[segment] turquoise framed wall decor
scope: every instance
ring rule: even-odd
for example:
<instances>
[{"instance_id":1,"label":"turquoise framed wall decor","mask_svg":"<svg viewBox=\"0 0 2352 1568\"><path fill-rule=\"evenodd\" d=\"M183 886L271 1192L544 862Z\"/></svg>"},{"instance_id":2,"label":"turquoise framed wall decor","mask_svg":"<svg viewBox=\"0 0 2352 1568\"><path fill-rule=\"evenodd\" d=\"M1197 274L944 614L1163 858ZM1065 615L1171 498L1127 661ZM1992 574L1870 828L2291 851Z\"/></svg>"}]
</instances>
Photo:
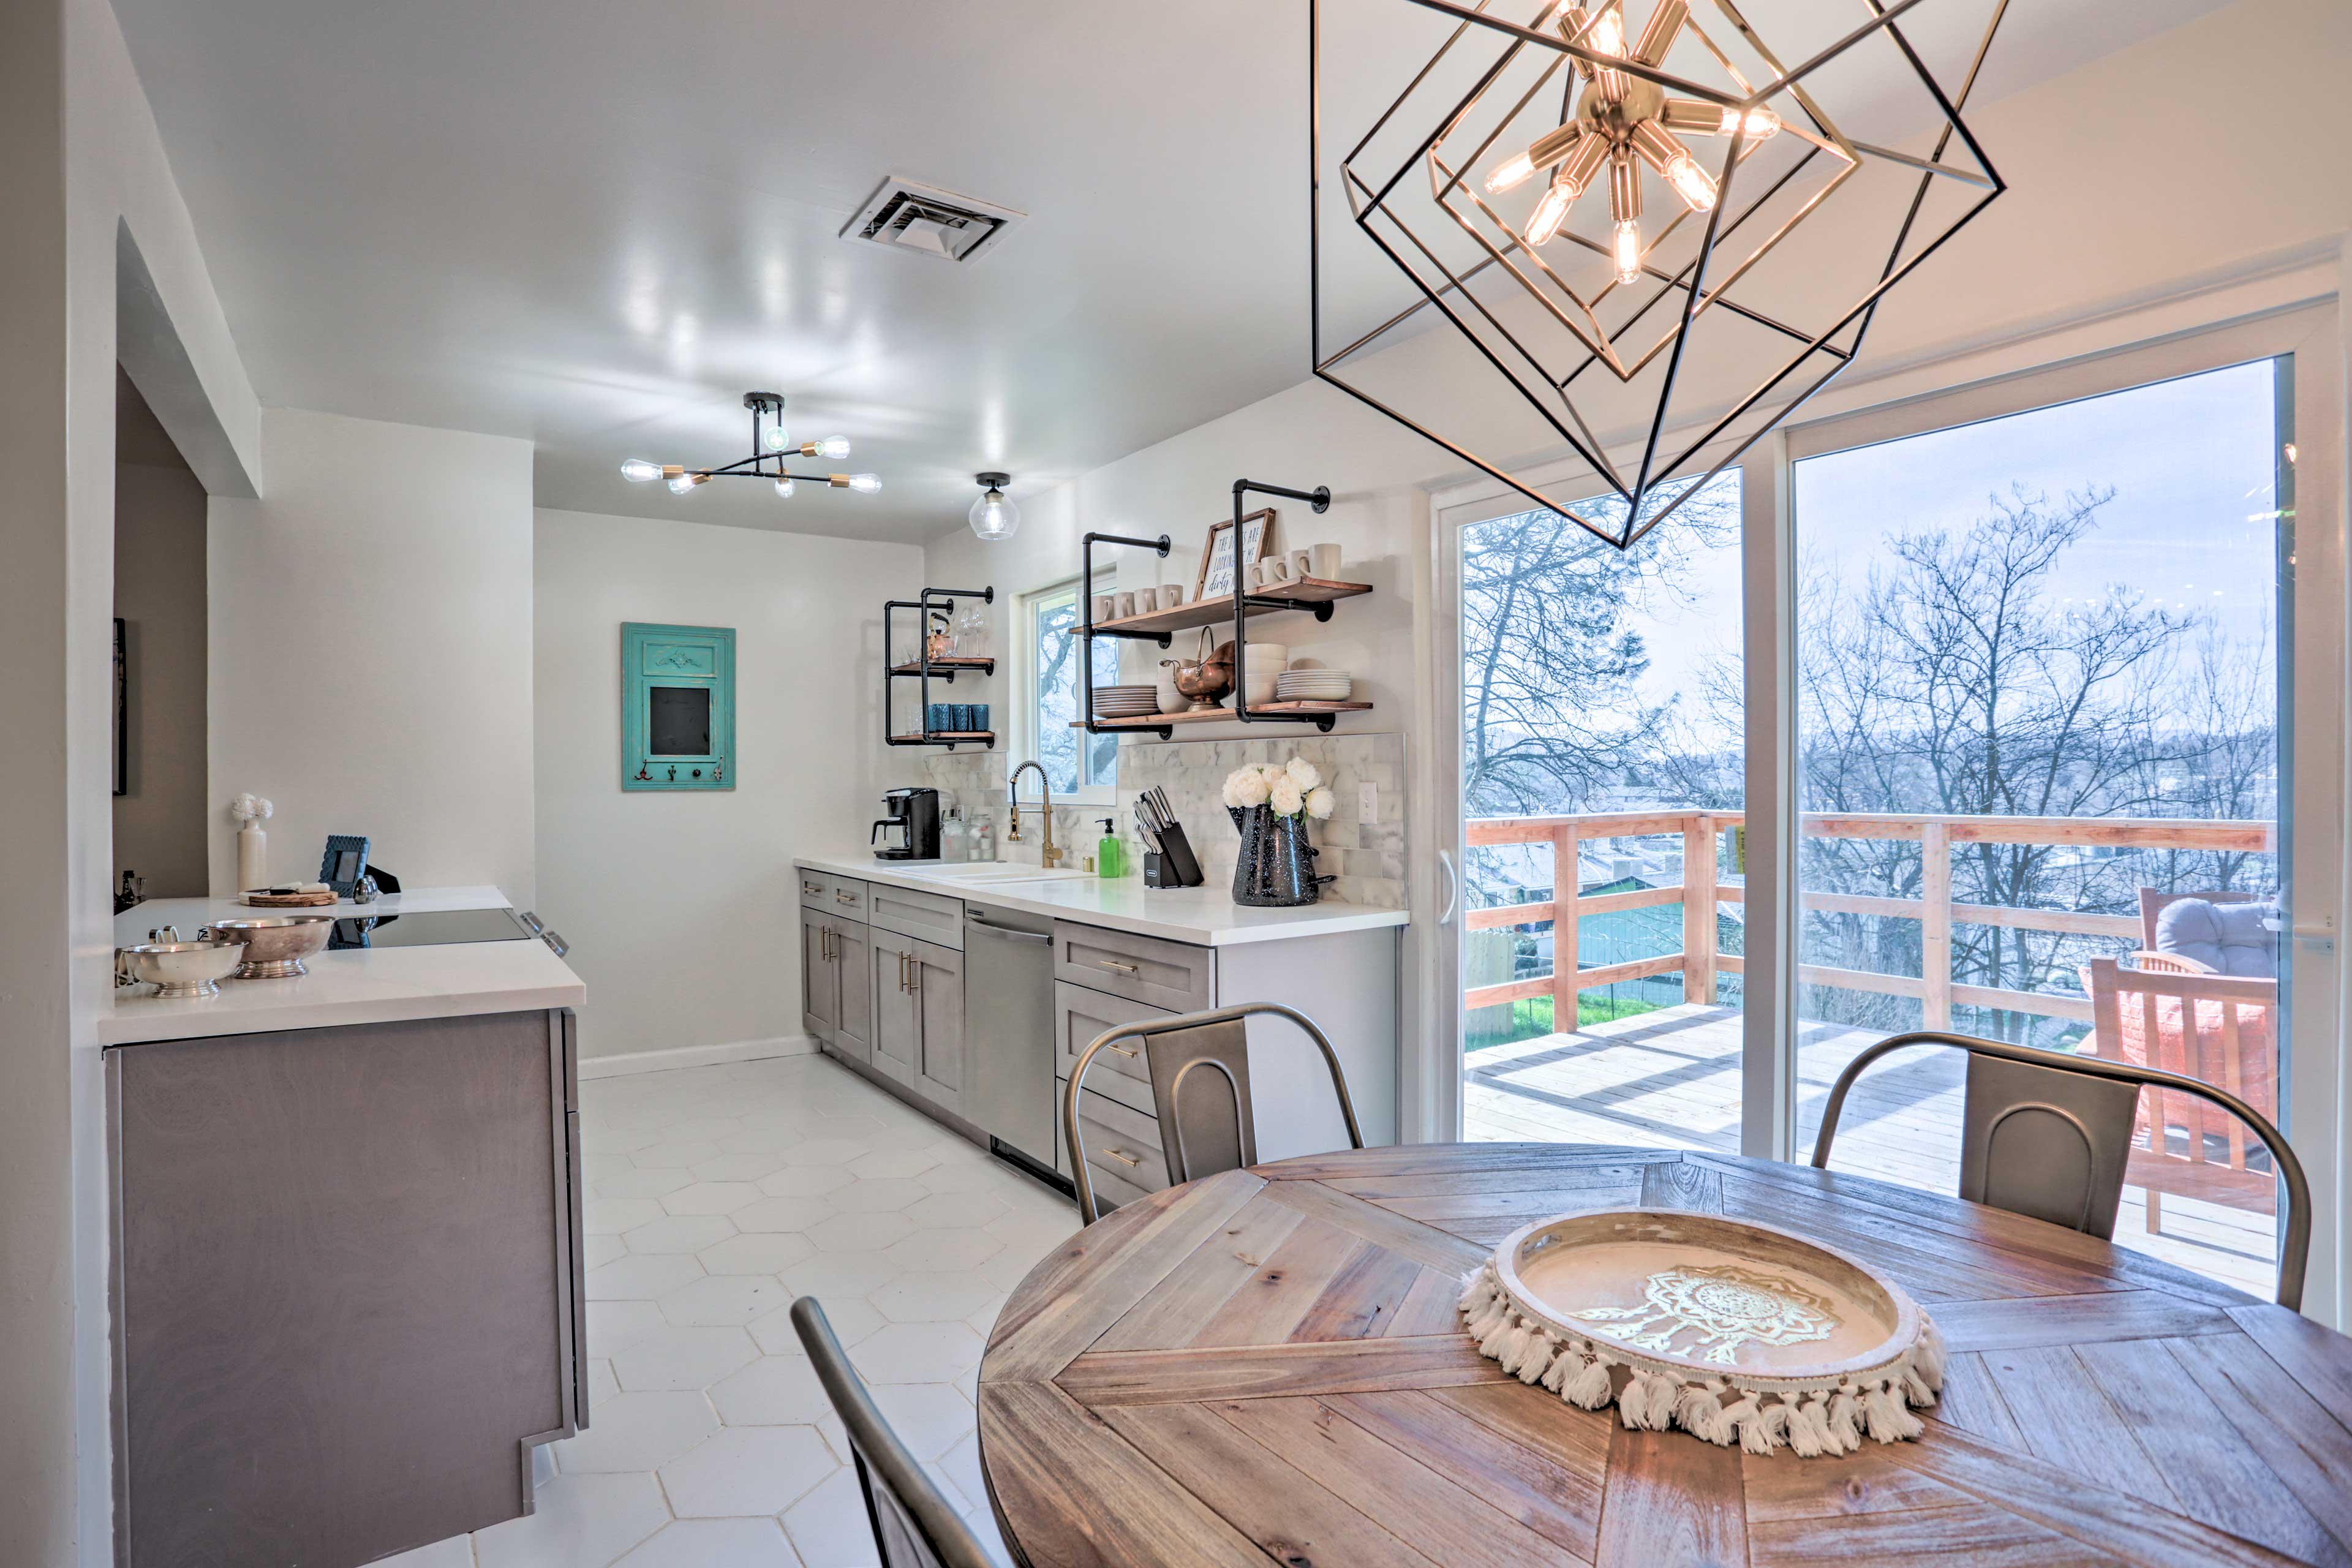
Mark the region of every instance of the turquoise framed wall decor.
<instances>
[{"instance_id":1,"label":"turquoise framed wall decor","mask_svg":"<svg viewBox=\"0 0 2352 1568\"><path fill-rule=\"evenodd\" d=\"M625 623L622 627L622 787L626 791L732 790L738 771L734 751L735 631L730 628Z\"/></svg>"}]
</instances>

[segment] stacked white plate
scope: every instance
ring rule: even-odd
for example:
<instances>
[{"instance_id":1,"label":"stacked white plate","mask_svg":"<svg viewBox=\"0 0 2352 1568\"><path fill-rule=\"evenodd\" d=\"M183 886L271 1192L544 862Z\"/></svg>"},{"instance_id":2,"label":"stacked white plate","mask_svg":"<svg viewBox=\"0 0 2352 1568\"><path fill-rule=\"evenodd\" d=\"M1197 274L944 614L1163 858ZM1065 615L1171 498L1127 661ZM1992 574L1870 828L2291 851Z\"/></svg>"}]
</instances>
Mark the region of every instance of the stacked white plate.
<instances>
[{"instance_id":1,"label":"stacked white plate","mask_svg":"<svg viewBox=\"0 0 2352 1568\"><path fill-rule=\"evenodd\" d=\"M1109 719L1151 715L1158 711L1157 688L1153 684L1095 687L1093 694L1096 718Z\"/></svg>"},{"instance_id":2,"label":"stacked white plate","mask_svg":"<svg viewBox=\"0 0 2352 1568\"><path fill-rule=\"evenodd\" d=\"M1287 669L1276 677L1276 698L1277 701L1340 701L1349 700L1353 689L1350 672L1318 668Z\"/></svg>"}]
</instances>

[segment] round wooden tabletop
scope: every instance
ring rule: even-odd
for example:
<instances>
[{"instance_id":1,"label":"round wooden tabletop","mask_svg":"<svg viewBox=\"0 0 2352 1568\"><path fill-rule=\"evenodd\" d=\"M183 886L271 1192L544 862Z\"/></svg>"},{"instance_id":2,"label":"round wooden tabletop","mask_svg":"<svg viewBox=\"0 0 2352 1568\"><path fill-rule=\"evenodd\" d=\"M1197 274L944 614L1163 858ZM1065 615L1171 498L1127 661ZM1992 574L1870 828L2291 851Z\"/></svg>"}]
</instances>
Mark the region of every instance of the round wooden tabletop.
<instances>
[{"instance_id":1,"label":"round wooden tabletop","mask_svg":"<svg viewBox=\"0 0 2352 1568\"><path fill-rule=\"evenodd\" d=\"M992 1335L978 1388L982 1464L1006 1541L1033 1566L1475 1564L1891 1563L2352 1563L2352 1340L2160 1261L2036 1221L1885 1184L1735 1156L1538 1144L1414 1145L1307 1157L1211 1177L1120 1208L1044 1259L1012 1296ZM1634 1431L1506 1376L1462 1334L1454 1309L1461 1278L1519 1225L1568 1209L1638 1204L1753 1218L1826 1239L1895 1278L1930 1310L1952 1351L1946 1387L1924 1437L1832 1458L1751 1456L1677 1432Z\"/></svg>"}]
</instances>

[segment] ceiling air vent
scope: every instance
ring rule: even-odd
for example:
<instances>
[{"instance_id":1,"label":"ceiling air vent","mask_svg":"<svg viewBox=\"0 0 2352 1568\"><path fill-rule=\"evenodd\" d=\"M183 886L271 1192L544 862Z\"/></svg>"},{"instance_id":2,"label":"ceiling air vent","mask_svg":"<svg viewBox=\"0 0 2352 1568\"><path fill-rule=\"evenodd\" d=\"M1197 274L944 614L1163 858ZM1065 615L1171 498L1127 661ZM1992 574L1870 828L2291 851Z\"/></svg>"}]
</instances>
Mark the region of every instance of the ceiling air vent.
<instances>
[{"instance_id":1,"label":"ceiling air vent","mask_svg":"<svg viewBox=\"0 0 2352 1568\"><path fill-rule=\"evenodd\" d=\"M1013 222L1027 216L1022 212L951 193L894 175L887 178L841 232L843 237L955 262L971 262L991 248Z\"/></svg>"}]
</instances>

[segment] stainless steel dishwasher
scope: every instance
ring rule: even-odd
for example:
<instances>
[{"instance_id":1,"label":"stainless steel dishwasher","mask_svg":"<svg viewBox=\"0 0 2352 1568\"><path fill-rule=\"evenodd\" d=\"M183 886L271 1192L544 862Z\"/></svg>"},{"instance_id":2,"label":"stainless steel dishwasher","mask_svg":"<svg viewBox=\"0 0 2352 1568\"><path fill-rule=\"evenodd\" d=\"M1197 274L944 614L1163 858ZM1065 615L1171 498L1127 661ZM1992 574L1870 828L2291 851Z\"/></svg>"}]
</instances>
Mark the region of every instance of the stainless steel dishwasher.
<instances>
[{"instance_id":1,"label":"stainless steel dishwasher","mask_svg":"<svg viewBox=\"0 0 2352 1568\"><path fill-rule=\"evenodd\" d=\"M1053 1017L1052 920L996 906L968 902L965 927L966 1059L962 1112L967 1119L1049 1173L1054 1167L1055 1022Z\"/></svg>"}]
</instances>

